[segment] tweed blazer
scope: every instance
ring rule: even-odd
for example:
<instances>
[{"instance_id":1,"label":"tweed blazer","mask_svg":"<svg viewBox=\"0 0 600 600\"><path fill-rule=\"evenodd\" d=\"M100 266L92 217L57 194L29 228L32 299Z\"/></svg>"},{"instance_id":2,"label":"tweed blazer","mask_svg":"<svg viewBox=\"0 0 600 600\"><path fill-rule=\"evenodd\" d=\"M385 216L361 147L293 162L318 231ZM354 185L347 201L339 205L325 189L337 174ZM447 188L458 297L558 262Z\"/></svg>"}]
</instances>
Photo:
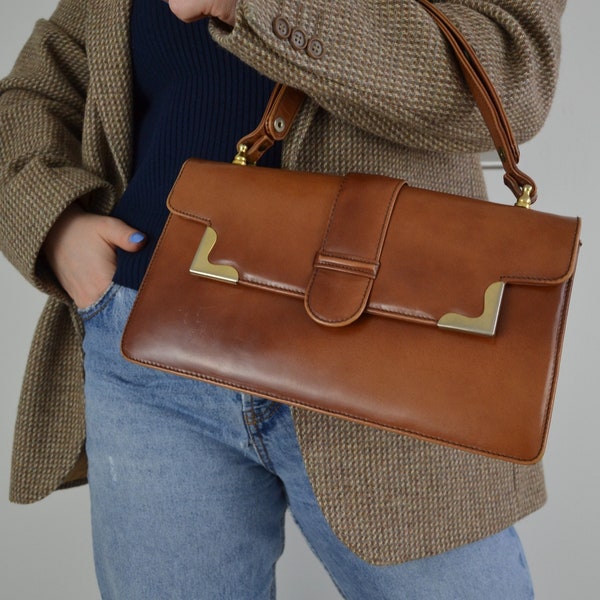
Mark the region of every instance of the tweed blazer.
<instances>
[{"instance_id":1,"label":"tweed blazer","mask_svg":"<svg viewBox=\"0 0 600 600\"><path fill-rule=\"evenodd\" d=\"M22 503L37 501L57 489L84 483L86 475L82 348L82 327L71 301L57 283L40 250L50 228L67 206L77 200L93 212L109 213L126 188L132 164L132 79L128 24L131 0L62 0L51 18L37 23L11 74L0 83L0 240L2 252L30 282L50 295L33 340L25 375L14 438L11 500ZM283 167L335 173L364 171L406 178L413 185L484 198L485 190L477 154L493 145L436 25L415 0L240 0L233 30L211 22L211 33L217 42L272 79L303 89L309 95L283 149ZM400 562L438 553L494 533L541 506L546 498L541 466L518 466L295 409L295 426L309 477L323 512L338 537L362 558L378 565ZM520 141L539 131L549 110L557 75L560 43L559 24L565 0L447 0L438 4L472 42L496 85ZM321 41L304 48L277 34L272 22L279 15L308 38Z\"/></svg>"}]
</instances>

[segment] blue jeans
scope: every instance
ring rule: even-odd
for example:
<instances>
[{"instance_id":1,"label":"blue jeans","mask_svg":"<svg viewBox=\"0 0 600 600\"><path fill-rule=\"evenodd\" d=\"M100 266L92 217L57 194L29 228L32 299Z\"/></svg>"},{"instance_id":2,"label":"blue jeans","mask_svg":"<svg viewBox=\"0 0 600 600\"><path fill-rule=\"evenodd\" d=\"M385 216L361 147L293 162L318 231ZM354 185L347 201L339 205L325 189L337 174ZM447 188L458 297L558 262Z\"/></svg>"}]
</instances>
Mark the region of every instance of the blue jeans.
<instances>
[{"instance_id":1,"label":"blue jeans","mask_svg":"<svg viewBox=\"0 0 600 600\"><path fill-rule=\"evenodd\" d=\"M440 555L391 566L373 566L358 558L333 535L317 504L303 464L288 406L131 364L119 356L120 335L136 293L114 284L94 306L80 311L85 323L87 445L95 563L103 600L263 600L275 598L275 565L284 548L284 516L288 506L314 553L321 560L344 598L362 600L406 599L411 600L521 600L533 598L532 585L520 542L512 527L494 536Z\"/></svg>"}]
</instances>

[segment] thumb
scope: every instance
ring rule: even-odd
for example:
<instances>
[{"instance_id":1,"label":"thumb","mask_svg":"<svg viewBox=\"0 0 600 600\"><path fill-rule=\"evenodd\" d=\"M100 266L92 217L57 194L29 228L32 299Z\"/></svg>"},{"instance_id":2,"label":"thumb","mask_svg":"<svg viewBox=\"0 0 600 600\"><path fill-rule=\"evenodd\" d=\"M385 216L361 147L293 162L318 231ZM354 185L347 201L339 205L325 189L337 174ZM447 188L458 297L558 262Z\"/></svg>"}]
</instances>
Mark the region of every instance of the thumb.
<instances>
[{"instance_id":1,"label":"thumb","mask_svg":"<svg viewBox=\"0 0 600 600\"><path fill-rule=\"evenodd\" d=\"M102 234L105 239L111 246L116 247L128 252L135 252L141 249L144 245L146 241L146 236L145 234L130 226L123 221L113 217L107 217L104 225Z\"/></svg>"}]
</instances>

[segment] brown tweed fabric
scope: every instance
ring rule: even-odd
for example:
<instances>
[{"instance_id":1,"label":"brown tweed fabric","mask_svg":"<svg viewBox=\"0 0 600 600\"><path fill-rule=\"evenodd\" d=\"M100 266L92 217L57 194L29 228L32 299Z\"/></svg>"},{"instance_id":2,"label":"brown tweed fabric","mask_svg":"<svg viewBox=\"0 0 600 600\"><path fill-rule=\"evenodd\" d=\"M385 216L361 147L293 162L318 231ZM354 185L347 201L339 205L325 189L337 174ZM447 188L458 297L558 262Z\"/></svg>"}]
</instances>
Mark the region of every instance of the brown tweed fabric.
<instances>
[{"instance_id":1,"label":"brown tweed fabric","mask_svg":"<svg viewBox=\"0 0 600 600\"><path fill-rule=\"evenodd\" d=\"M295 422L307 469L311 474L312 484L324 514L338 537L358 554L375 563L403 562L418 557L439 553L498 531L538 508L545 499L542 470L538 467L517 467L505 462L475 457L464 452L430 444L414 439L389 433L381 433L373 429L348 422L340 422L332 417L295 410Z\"/></svg>"},{"instance_id":2,"label":"brown tweed fabric","mask_svg":"<svg viewBox=\"0 0 600 600\"><path fill-rule=\"evenodd\" d=\"M125 188L130 167L131 131L131 73L128 40L129 0L62 0L51 20L39 22L10 75L0 85L0 248L26 278L52 296L39 322L26 372L15 433L11 500L24 503L39 500L57 488L81 483L85 478L83 382L80 323L38 253L51 225L70 202L82 198L93 211L108 212ZM342 0L334 4L324 0L241 0L233 32L212 25L212 32L219 43L271 78L303 88L313 100L305 104L284 149L285 167L340 173L355 170L402 176L417 185L484 198L485 190L475 153L490 146L490 140L436 28L415 0ZM380 564L398 562L436 553L495 532L542 505L545 495L541 466L518 467L295 409L294 418L307 470L324 513L339 537L364 559ZM541 127L550 105L556 79L559 49L559 22L565 0L449 0L439 4L473 42L497 86L519 139L530 137ZM315 59L273 35L272 20L278 13L324 43L324 56Z\"/></svg>"}]
</instances>

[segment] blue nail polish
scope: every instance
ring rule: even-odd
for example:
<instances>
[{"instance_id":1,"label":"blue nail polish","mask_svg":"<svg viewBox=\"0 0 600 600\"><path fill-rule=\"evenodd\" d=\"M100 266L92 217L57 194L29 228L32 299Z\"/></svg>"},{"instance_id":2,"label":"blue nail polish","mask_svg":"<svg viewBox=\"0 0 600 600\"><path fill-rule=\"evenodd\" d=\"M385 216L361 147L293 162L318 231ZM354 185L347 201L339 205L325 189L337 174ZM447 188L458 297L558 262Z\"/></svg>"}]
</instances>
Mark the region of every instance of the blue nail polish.
<instances>
[{"instance_id":1,"label":"blue nail polish","mask_svg":"<svg viewBox=\"0 0 600 600\"><path fill-rule=\"evenodd\" d=\"M145 240L145 235L139 232L134 232L136 233L131 234L129 238L130 243L138 244Z\"/></svg>"}]
</instances>

